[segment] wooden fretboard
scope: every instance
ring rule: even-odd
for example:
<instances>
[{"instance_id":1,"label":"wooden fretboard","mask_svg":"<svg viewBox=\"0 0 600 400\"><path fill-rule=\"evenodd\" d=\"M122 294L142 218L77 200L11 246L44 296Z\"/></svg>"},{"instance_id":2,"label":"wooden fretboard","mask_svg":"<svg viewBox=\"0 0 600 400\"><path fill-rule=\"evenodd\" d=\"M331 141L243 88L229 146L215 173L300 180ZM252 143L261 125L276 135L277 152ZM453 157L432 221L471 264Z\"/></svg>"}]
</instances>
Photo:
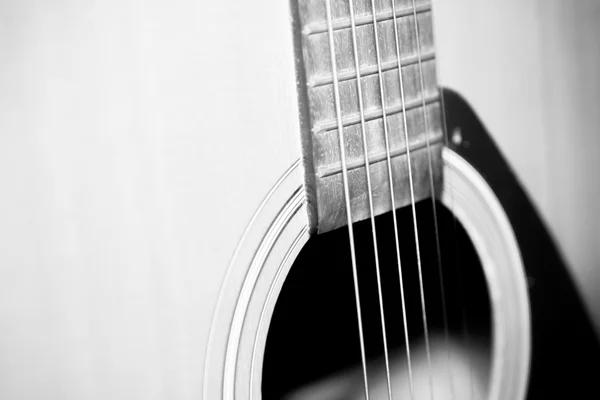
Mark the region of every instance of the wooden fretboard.
<instances>
[{"instance_id":1,"label":"wooden fretboard","mask_svg":"<svg viewBox=\"0 0 600 400\"><path fill-rule=\"evenodd\" d=\"M396 0L397 39L394 27L394 15L391 0L375 0L375 12L380 58L377 57L371 0L331 0L331 12L340 106L353 222L370 217L363 140L363 119L367 145L375 215L392 210L388 162L388 148L391 159L394 196L396 209L411 203L403 113L405 109L415 202L432 196L430 176L436 193L440 190L442 178L441 150L442 140L441 110L436 77L430 1L417 0L414 9L412 0ZM330 47L330 37L325 0L297 0L294 18L297 53L297 69L301 107L302 143L309 218L312 232L325 232L347 224L342 175L342 169ZM353 1L357 53L355 55L349 1ZM363 105L362 114L359 108L357 75L360 75ZM400 87L399 63L401 67L405 101L403 105ZM385 146L384 115L387 121L389 147ZM384 83L383 102L380 90L380 76ZM417 18L418 38L415 30L415 9ZM356 56L360 65L358 73L355 67Z\"/></svg>"}]
</instances>

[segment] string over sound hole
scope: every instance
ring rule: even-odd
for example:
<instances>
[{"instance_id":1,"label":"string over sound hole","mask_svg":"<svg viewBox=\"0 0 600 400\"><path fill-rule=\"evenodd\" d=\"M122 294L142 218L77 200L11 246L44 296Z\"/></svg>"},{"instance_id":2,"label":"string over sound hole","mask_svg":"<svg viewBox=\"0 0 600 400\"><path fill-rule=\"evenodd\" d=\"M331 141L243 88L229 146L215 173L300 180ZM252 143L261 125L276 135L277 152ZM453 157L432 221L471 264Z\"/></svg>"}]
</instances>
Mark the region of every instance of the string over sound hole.
<instances>
[{"instance_id":1,"label":"string over sound hole","mask_svg":"<svg viewBox=\"0 0 600 400\"><path fill-rule=\"evenodd\" d=\"M276 304L267 339L263 368L262 395L265 400L282 398L307 386L312 390L319 390L315 383L326 382L344 398L361 393L361 378L353 372L360 368L360 356L347 236L345 228L325 234L312 237L297 258L288 275ZM434 289L440 285L430 201L417 203L424 281L429 289L426 299L429 329L432 337L432 363L447 369L448 365L440 355L450 355L456 363L461 354L478 354L479 360L470 360L476 367L467 366L462 372L469 379L478 379L478 384L465 383L463 390L484 390L491 362L491 316L488 292L480 261L466 232L443 205L438 204L446 303L448 316L449 340L444 342L441 293ZM415 370L416 396L429 389L426 365L418 366L423 333L411 209L397 210L407 309L407 321L402 318L391 212L377 218L378 247L383 287L383 298L386 317L386 336L393 362L392 381L396 388L406 384L404 324L408 323L409 339ZM370 380L384 370L382 341L370 222L354 223L366 353ZM447 383L444 372L434 375L436 389L445 392L462 390ZM375 378L370 389L374 398L378 389Z\"/></svg>"}]
</instances>

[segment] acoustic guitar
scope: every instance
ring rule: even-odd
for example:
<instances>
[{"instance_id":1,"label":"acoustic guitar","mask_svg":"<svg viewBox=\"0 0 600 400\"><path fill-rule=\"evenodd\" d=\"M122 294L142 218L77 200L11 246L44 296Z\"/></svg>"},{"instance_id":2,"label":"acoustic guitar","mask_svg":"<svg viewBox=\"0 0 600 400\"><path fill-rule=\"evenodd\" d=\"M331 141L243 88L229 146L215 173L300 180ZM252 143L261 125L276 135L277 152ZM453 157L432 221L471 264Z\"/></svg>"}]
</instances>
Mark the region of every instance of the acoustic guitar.
<instances>
[{"instance_id":1,"label":"acoustic guitar","mask_svg":"<svg viewBox=\"0 0 600 400\"><path fill-rule=\"evenodd\" d=\"M418 0L296 0L278 5L277 32L286 38L270 60L278 71L274 77L264 70L255 78L268 83L273 103L248 105L271 110L268 131L294 151L291 164L280 169L251 217L226 270L207 336L203 394L206 399L350 398L449 398L526 399L593 397L598 368L584 366L600 355L598 342L558 252L536 210L478 118L457 92L437 87L432 4ZM266 166L276 143L266 143L262 132L243 131L234 135L252 135ZM460 348L471 354L477 349L478 361L452 362L463 358L451 349ZM336 390L317 389L334 376ZM462 364L466 378L465 390L458 375Z\"/></svg>"},{"instance_id":2,"label":"acoustic guitar","mask_svg":"<svg viewBox=\"0 0 600 400\"><path fill-rule=\"evenodd\" d=\"M10 1L0 3L1 114L0 273L0 399L9 399L341 399L598 399L600 349L579 296L545 224L473 109L484 110L479 97L470 106L456 91L439 87L436 66L445 79L455 68L442 69L441 42L434 46L435 17L460 20L463 9L446 0L443 14L425 0L282 0L242 1L157 0L79 1ZM470 61L445 57L454 67Z\"/></svg>"}]
</instances>

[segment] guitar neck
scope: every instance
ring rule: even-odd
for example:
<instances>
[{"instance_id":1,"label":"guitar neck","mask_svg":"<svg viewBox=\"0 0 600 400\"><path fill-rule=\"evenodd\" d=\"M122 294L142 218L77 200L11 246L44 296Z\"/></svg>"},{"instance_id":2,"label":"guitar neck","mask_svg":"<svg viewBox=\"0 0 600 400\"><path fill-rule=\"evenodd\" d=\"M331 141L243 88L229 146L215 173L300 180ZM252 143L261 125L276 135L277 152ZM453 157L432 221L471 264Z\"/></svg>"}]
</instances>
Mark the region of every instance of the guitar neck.
<instances>
[{"instance_id":1,"label":"guitar neck","mask_svg":"<svg viewBox=\"0 0 600 400\"><path fill-rule=\"evenodd\" d=\"M325 1L299 0L295 12L298 87L301 107L303 157L310 228L312 232L325 232L347 224L343 175L346 171L353 222L370 217L369 192L373 203L373 214L378 215L431 196L441 187L442 114L436 75L430 2L402 0L393 4L389 1L353 0L351 5L348 1L331 0L329 7ZM344 161L340 149L340 130L344 146ZM409 181L409 169L412 174L412 186ZM371 182L367 183L367 172Z\"/></svg>"}]
</instances>

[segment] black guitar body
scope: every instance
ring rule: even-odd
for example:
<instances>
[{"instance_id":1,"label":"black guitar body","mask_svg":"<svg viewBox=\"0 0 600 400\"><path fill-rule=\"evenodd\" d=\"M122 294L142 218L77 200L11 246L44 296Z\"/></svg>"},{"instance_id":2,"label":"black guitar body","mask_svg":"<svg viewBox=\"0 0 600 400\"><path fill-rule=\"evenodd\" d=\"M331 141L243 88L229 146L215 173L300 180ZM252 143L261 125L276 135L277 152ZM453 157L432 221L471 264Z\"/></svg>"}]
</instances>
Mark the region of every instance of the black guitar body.
<instances>
[{"instance_id":1,"label":"black guitar body","mask_svg":"<svg viewBox=\"0 0 600 400\"><path fill-rule=\"evenodd\" d=\"M545 225L511 169L481 122L466 102L455 92L445 89L443 93L445 103L447 128L450 133L459 128L462 134L462 145L456 146L450 141L449 146L474 166L486 180L496 194L509 218L519 244L528 279L532 324L532 355L528 399L567 398L571 399L596 398L600 395L600 346L589 317L578 292L563 260Z\"/></svg>"},{"instance_id":2,"label":"black guitar body","mask_svg":"<svg viewBox=\"0 0 600 400\"><path fill-rule=\"evenodd\" d=\"M558 251L540 217L507 163L473 111L460 96L450 90L443 90L448 133L460 130L463 139L459 145L450 143L451 148L478 170L496 194L509 218L519 244L528 279L532 324L532 355L528 399L573 398L597 398L600 391L595 380L600 376L600 347L578 292ZM346 370L359 367L361 361L347 228L342 228L310 238L294 262L279 295L269 328L262 372L262 393L265 400L283 398L288 393ZM449 336L469 346L480 346L491 357L492 317L486 280L478 256L468 235L449 210L438 203L437 219L440 231L443 274L439 274L431 200L424 200L416 204L429 334L439 335L445 332L440 284L444 282ZM376 225L388 348L392 354L403 354L405 348L404 327L408 327L411 346L424 337L411 206L396 210L407 313L406 322L400 311L401 298L392 213L376 217ZM371 222L366 220L354 224L354 232L366 355L369 360L381 360L383 350ZM356 384L349 392L361 391L361 379L356 379Z\"/></svg>"}]
</instances>

